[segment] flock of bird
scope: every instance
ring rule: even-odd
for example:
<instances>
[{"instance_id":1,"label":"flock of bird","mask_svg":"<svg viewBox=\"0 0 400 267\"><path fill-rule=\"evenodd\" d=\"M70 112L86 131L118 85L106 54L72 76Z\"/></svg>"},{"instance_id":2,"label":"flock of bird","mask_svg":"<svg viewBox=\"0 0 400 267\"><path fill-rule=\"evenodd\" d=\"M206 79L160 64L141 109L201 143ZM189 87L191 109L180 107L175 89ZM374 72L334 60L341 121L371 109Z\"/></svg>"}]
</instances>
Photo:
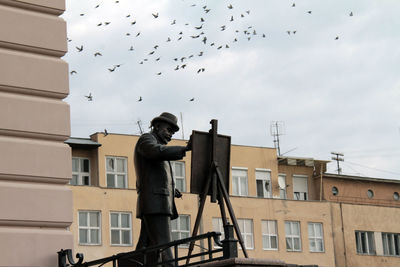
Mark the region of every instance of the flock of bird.
<instances>
[{"instance_id":1,"label":"flock of bird","mask_svg":"<svg viewBox=\"0 0 400 267\"><path fill-rule=\"evenodd\" d=\"M244 40L249 41L255 38L259 38L263 39L267 37L265 33L259 34L254 26L250 25L243 27L244 23L240 23L241 28L230 31L234 34L231 38L231 42L224 42L222 43L217 40L212 40L205 31L207 27L207 16L212 10L206 4L202 5L192 4L188 7L200 9L203 15L198 18L198 24L194 25L187 23L178 23L177 19L171 19L169 27L184 27L177 30L178 34L175 36L166 36L164 43L152 44L150 51L145 52L136 50L133 44L126 48L127 53L136 53L141 58L137 63L130 59L123 64L119 63L104 67L108 73L115 73L121 66L132 64L144 65L150 62L158 63L164 61L167 56L162 55L158 52L160 48L180 42L184 39L199 42L203 46L203 50L184 55L175 56L168 59L171 65L170 71L178 71L189 70L188 66L196 59L210 53L210 49L222 50L231 48L236 43ZM227 16L229 18L217 29L213 29L221 32L225 32L237 20L244 20L253 13L249 10L244 10L235 14L236 16L232 13ZM89 54L96 58L103 57L104 52L99 50L90 52L85 49L85 45L81 44L76 45L74 40L68 39L67 41L73 44L71 53ZM140 38L141 32L136 29L137 22L133 15L129 14L124 14L127 22L136 33L126 32L125 36L129 37ZM99 27L108 27L113 21L102 21L92 26ZM192 70L199 75L206 71L206 67L202 66ZM79 68L74 67L78 67L73 65L74 69L70 71L70 76L79 76ZM163 15L158 12L152 12L150 15L155 21ZM234 10L235 8L231 3L226 6L227 12ZM93 95L90 93L84 97L89 101L93 101ZM160 70L153 73L157 76L165 74L164 70ZM295 30L287 30L287 35L293 35L298 32ZM93 9L101 8L102 3L93 6ZM144 97L138 96L138 102L142 102ZM80 18L88 15L83 13L79 13ZM305 12L310 15L312 14L312 9ZM296 4L292 2L291 7L295 8ZM349 12L349 16L353 16L353 12ZM194 101L194 98L190 98L189 101ZM332 38L338 40L339 36ZM119 0L114 2L119 5ZM194 47L198 47L198 45L190 45Z\"/></svg>"}]
</instances>

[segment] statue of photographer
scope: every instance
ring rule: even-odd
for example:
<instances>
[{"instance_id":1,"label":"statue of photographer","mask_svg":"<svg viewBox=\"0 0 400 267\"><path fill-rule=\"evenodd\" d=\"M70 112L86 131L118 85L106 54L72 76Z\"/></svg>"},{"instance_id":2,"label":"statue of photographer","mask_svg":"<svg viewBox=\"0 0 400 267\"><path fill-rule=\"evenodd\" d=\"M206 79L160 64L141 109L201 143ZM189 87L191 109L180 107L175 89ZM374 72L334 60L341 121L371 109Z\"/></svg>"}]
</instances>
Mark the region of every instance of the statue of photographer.
<instances>
[{"instance_id":1,"label":"statue of photographer","mask_svg":"<svg viewBox=\"0 0 400 267\"><path fill-rule=\"evenodd\" d=\"M170 160L181 160L185 155L186 151L191 150L191 144L190 140L186 146L166 146L171 139L174 133L179 130L176 116L170 113L164 112L159 116L154 118L151 122L151 131L142 135L137 142L134 153L134 161L137 179L136 185L138 196L136 217L141 219L141 227L139 240L136 249L140 249L145 247L167 243L172 241L171 232L171 221L178 217L177 210L175 204L174 197L180 197L181 193L175 189L174 182ZM171 248L162 251L162 258L164 261L173 259ZM174 266L173 263L165 266Z\"/></svg>"}]
</instances>

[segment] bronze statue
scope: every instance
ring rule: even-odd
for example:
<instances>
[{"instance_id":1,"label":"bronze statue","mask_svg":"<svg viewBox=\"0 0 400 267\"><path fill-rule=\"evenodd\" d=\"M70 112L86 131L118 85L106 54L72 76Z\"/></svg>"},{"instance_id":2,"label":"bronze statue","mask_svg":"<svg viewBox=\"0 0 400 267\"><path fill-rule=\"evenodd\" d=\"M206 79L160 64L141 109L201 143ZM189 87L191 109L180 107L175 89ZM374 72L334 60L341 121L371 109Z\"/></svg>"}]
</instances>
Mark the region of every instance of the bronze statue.
<instances>
[{"instance_id":1,"label":"bronze statue","mask_svg":"<svg viewBox=\"0 0 400 267\"><path fill-rule=\"evenodd\" d=\"M176 116L170 113L164 112L159 116L154 118L151 122L151 131L142 135L137 142L134 153L134 161L137 179L136 185L138 196L136 217L141 219L141 227L139 240L136 249L140 249L145 247L167 243L172 241L171 232L171 220L176 219L178 215L175 204L174 197L180 197L180 192L174 189L174 181L172 173L172 169L169 161L182 159L187 151L192 149L190 140L186 146L166 146L171 139L173 134L179 130ZM162 257L164 261L173 259L171 248L162 251ZM172 263L166 266L174 266Z\"/></svg>"}]
</instances>

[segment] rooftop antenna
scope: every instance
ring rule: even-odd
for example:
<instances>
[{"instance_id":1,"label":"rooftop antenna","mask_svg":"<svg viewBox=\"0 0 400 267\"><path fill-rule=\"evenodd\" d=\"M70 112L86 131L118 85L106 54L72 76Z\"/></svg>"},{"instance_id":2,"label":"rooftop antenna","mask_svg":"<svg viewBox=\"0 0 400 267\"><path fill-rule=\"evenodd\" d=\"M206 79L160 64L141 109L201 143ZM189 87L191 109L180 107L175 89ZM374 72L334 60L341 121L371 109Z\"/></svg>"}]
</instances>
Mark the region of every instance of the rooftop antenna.
<instances>
[{"instance_id":1,"label":"rooftop antenna","mask_svg":"<svg viewBox=\"0 0 400 267\"><path fill-rule=\"evenodd\" d=\"M139 119L138 118L137 122L136 122L139 128L140 133L142 136L143 132L141 125L142 125L142 121Z\"/></svg>"},{"instance_id":2,"label":"rooftop antenna","mask_svg":"<svg viewBox=\"0 0 400 267\"><path fill-rule=\"evenodd\" d=\"M273 139L275 149L277 149L278 155L279 156L281 156L280 149L280 145L279 136L284 134L284 122L282 121L272 121L270 125L270 133L272 137L273 135L274 141Z\"/></svg>"},{"instance_id":3,"label":"rooftop antenna","mask_svg":"<svg viewBox=\"0 0 400 267\"><path fill-rule=\"evenodd\" d=\"M180 114L181 122L182 134L182 138L184 141L184 135L183 120L183 116L181 111Z\"/></svg>"},{"instance_id":4,"label":"rooftop antenna","mask_svg":"<svg viewBox=\"0 0 400 267\"><path fill-rule=\"evenodd\" d=\"M341 175L340 174L342 173L342 169L340 167L339 163L340 161L344 161L344 159L340 157L343 157L344 155L343 153L335 152L331 152L332 155L335 155L331 157L333 161L334 160L337 161L337 174Z\"/></svg>"}]
</instances>

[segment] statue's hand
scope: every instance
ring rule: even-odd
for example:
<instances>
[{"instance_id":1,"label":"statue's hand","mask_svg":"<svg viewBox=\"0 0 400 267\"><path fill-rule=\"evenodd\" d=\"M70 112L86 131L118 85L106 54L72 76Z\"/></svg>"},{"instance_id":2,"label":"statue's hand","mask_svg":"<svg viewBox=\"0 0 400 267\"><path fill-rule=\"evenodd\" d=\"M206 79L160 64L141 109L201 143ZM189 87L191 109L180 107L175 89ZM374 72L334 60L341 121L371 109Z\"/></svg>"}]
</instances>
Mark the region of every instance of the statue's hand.
<instances>
[{"instance_id":1,"label":"statue's hand","mask_svg":"<svg viewBox=\"0 0 400 267\"><path fill-rule=\"evenodd\" d=\"M174 194L176 198L182 198L182 193L177 189L176 188Z\"/></svg>"}]
</instances>

